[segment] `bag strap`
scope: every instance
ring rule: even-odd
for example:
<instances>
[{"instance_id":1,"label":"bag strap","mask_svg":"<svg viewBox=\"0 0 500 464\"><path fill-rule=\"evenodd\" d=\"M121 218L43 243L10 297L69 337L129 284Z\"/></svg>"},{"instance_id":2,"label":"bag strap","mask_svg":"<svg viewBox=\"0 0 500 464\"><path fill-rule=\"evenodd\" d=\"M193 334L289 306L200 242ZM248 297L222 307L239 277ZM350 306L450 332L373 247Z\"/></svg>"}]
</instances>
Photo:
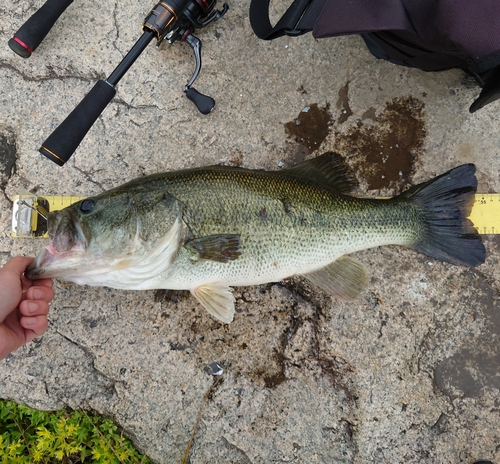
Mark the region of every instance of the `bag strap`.
<instances>
[{"instance_id":1,"label":"bag strap","mask_svg":"<svg viewBox=\"0 0 500 464\"><path fill-rule=\"evenodd\" d=\"M278 22L274 27L271 24L269 16L269 8L270 0L251 0L249 16L251 26L255 33L260 39L271 40L284 35L294 36L298 36L311 31L322 9L325 0L295 0Z\"/></svg>"},{"instance_id":2,"label":"bag strap","mask_svg":"<svg viewBox=\"0 0 500 464\"><path fill-rule=\"evenodd\" d=\"M469 109L470 113L473 113L482 108L486 105L500 99L500 65L490 71L489 75L486 79L483 86L482 90L479 96L472 104Z\"/></svg>"}]
</instances>

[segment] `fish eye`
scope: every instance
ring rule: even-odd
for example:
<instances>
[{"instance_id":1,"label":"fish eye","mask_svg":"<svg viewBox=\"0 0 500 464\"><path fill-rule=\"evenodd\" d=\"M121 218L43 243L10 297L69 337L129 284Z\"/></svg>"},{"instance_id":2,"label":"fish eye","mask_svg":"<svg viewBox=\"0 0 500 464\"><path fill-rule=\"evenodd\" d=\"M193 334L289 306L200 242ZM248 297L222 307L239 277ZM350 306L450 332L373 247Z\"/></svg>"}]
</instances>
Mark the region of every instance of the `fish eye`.
<instances>
[{"instance_id":1,"label":"fish eye","mask_svg":"<svg viewBox=\"0 0 500 464\"><path fill-rule=\"evenodd\" d=\"M85 214L89 213L94 209L95 205L95 201L91 199L86 199L82 201L80 205L80 211Z\"/></svg>"}]
</instances>

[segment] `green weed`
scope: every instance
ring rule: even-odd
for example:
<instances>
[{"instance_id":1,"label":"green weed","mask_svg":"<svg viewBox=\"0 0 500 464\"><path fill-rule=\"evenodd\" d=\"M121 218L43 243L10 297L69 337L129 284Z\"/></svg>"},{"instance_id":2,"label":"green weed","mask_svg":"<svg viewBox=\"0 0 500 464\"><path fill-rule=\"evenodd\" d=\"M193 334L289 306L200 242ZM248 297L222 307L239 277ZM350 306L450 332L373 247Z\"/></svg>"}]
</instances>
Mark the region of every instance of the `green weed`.
<instances>
[{"instance_id":1,"label":"green weed","mask_svg":"<svg viewBox=\"0 0 500 464\"><path fill-rule=\"evenodd\" d=\"M78 411L70 412L63 410L54 413L50 412L38 411L10 401L0 400L0 463L18 464L25 463L57 463L74 464L86 462L104 464L151 464L150 460L136 451L131 442L120 434L117 427L111 420L89 415L84 411Z\"/></svg>"}]
</instances>

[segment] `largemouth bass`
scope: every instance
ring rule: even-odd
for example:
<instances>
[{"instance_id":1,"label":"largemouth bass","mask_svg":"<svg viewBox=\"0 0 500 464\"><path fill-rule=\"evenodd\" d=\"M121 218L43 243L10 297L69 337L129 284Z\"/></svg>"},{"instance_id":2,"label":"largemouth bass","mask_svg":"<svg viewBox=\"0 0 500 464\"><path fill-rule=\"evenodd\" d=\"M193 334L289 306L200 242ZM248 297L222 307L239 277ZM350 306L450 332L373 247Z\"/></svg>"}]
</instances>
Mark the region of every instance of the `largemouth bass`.
<instances>
[{"instance_id":1,"label":"largemouth bass","mask_svg":"<svg viewBox=\"0 0 500 464\"><path fill-rule=\"evenodd\" d=\"M233 321L235 303L230 287L252 285L282 280L293 275L303 275L324 290L348 300L355 300L367 286L368 276L365 266L345 255L361 250L382 245L400 245L412 248L439 260L459 265L475 266L485 262L485 249L469 218L477 185L474 164L462 165L434 179L411 188L400 195L386 200L366 199L349 196L353 183L334 154L326 154L281 171L264 171L222 166L203 167L142 177L48 215L49 245L43 249L25 273L31 279L51 277L82 284L132 290L159 289L189 290L211 315L225 323Z\"/></svg>"}]
</instances>

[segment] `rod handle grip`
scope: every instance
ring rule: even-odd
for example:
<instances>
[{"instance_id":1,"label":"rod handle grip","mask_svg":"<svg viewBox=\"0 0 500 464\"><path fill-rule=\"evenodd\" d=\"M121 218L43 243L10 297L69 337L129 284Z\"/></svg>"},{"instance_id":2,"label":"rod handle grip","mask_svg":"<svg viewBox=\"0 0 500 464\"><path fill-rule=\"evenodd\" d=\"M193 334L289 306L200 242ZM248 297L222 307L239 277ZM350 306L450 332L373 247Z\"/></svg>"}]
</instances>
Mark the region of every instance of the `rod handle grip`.
<instances>
[{"instance_id":1,"label":"rod handle grip","mask_svg":"<svg viewBox=\"0 0 500 464\"><path fill-rule=\"evenodd\" d=\"M106 107L116 94L115 88L105 81L99 80L91 90L68 116L54 131L45 141L40 148L39 152L60 166L63 166L73 154L89 130Z\"/></svg>"},{"instance_id":2,"label":"rod handle grip","mask_svg":"<svg viewBox=\"0 0 500 464\"><path fill-rule=\"evenodd\" d=\"M34 13L20 28L8 42L9 47L17 54L24 58L30 57L33 51L38 47L55 23L59 17L74 0L47 0L45 4Z\"/></svg>"}]
</instances>

